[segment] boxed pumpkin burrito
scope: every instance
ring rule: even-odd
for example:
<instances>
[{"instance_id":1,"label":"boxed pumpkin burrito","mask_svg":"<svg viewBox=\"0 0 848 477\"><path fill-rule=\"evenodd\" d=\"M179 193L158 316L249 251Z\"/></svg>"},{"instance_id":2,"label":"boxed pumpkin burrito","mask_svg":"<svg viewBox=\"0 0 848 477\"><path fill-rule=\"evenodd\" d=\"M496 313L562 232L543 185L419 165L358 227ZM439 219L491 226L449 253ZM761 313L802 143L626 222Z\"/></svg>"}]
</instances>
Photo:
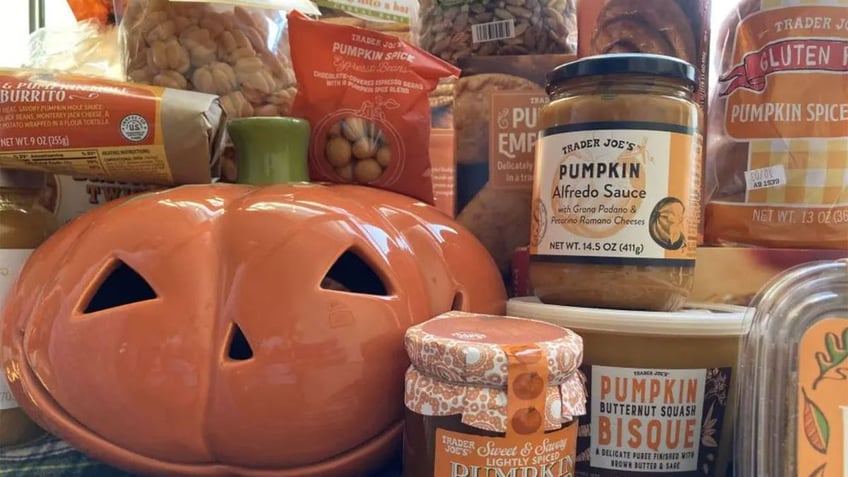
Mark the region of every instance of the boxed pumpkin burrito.
<instances>
[{"instance_id":1,"label":"boxed pumpkin burrito","mask_svg":"<svg viewBox=\"0 0 848 477\"><path fill-rule=\"evenodd\" d=\"M105 180L167 185L194 183L208 183L217 176L218 158L222 144L226 117L215 95L134 84L91 77L28 69L0 69L0 167L36 170L49 173Z\"/></svg>"}]
</instances>

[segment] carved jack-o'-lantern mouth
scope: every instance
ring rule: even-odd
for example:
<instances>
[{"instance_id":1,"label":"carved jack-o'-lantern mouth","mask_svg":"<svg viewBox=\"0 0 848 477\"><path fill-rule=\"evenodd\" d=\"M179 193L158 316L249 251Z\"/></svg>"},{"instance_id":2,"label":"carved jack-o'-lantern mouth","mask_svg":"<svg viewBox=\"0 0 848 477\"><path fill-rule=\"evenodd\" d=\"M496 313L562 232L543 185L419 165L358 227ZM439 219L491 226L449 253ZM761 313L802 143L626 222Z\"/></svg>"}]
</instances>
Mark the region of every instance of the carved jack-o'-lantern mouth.
<instances>
[{"instance_id":1,"label":"carved jack-o'-lantern mouth","mask_svg":"<svg viewBox=\"0 0 848 477\"><path fill-rule=\"evenodd\" d=\"M136 473L166 475L334 476L356 474L380 464L397 447L403 410L403 376L409 363L402 345L406 328L452 308L490 314L503 313L505 295L500 274L483 247L469 233L436 210L399 195L358 186L276 186L261 188L232 185L182 187L113 201L67 224L32 255L3 311L2 363L19 404L41 425L95 458Z\"/></svg>"}]
</instances>

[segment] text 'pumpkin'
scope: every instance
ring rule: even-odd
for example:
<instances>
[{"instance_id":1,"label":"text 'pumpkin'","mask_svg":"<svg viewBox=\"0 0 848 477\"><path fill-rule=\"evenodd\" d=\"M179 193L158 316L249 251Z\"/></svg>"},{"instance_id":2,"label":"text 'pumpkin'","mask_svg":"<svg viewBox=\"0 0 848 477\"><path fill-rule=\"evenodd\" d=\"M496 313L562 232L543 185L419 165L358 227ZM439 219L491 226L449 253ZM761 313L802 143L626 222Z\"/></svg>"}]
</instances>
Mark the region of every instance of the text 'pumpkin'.
<instances>
[{"instance_id":1,"label":"text 'pumpkin'","mask_svg":"<svg viewBox=\"0 0 848 477\"><path fill-rule=\"evenodd\" d=\"M470 234L435 209L396 194L363 187L303 185L256 187L229 185L187 186L111 202L68 224L34 253L6 303L2 336L4 368L20 405L47 429L94 457L134 472L174 475L358 475L379 464L397 447L403 408L403 375L409 363L402 346L405 329L451 309L502 314L505 296L498 270L482 246Z\"/></svg>"}]
</instances>

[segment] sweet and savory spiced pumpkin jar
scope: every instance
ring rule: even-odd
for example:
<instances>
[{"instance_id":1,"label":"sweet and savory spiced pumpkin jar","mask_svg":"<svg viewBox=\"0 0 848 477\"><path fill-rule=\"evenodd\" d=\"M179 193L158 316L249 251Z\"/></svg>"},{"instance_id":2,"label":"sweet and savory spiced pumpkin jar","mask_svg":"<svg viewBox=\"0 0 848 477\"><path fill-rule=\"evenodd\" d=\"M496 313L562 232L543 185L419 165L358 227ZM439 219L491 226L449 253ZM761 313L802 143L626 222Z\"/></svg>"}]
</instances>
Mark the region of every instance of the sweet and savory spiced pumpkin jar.
<instances>
[{"instance_id":1,"label":"sweet and savory spiced pumpkin jar","mask_svg":"<svg viewBox=\"0 0 848 477\"><path fill-rule=\"evenodd\" d=\"M461 312L450 312L409 329L406 334L405 345L412 363L406 375L405 402L407 408L404 437L404 477L419 477L519 475L525 476L573 475L576 457L577 418L586 412L586 393L583 376L578 369L582 360L582 339L572 331L550 324L526 319Z\"/></svg>"},{"instance_id":2,"label":"sweet and savory spiced pumpkin jar","mask_svg":"<svg viewBox=\"0 0 848 477\"><path fill-rule=\"evenodd\" d=\"M453 308L502 314L506 298L497 267L475 238L435 209L400 195L363 187L295 184L258 187L235 185L187 186L111 202L69 223L34 253L9 297L3 318L2 363L17 401L37 422L91 456L135 473L160 475L343 476L366 474L399 449L403 410L403 379L409 362L402 346L405 329Z\"/></svg>"}]
</instances>

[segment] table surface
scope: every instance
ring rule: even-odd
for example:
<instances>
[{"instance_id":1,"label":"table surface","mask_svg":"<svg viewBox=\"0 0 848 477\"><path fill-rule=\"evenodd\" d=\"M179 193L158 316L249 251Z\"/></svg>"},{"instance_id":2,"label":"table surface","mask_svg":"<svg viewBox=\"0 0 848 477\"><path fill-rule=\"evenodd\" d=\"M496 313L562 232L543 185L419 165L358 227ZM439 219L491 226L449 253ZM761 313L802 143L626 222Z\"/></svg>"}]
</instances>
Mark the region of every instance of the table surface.
<instances>
[{"instance_id":1,"label":"table surface","mask_svg":"<svg viewBox=\"0 0 848 477\"><path fill-rule=\"evenodd\" d=\"M52 436L45 436L25 445L0 450L0 477L135 477L135 476L95 461L74 449L66 443ZM387 469L371 477L401 477L399 459Z\"/></svg>"}]
</instances>

